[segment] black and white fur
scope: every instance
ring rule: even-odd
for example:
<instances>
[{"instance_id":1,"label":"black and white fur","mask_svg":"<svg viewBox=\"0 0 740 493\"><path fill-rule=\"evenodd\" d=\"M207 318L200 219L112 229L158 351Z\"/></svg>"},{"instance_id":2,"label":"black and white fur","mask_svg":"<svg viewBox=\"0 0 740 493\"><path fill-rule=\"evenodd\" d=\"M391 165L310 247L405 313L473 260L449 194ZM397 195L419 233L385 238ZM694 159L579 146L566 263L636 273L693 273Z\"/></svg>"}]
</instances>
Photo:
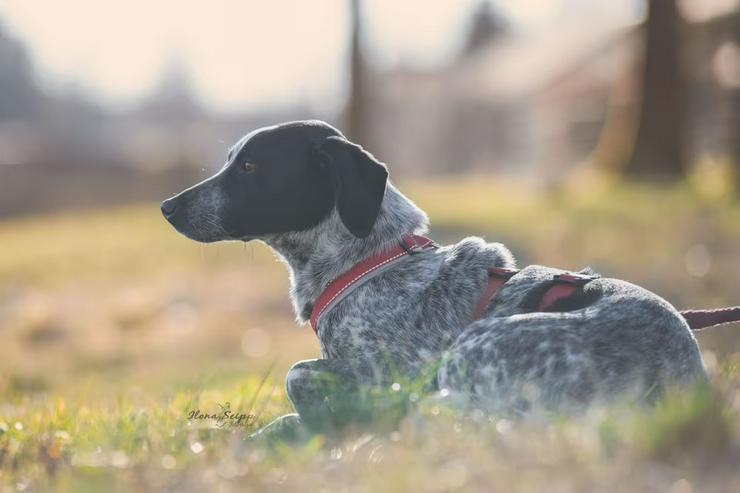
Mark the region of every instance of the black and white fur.
<instances>
[{"instance_id":1,"label":"black and white fur","mask_svg":"<svg viewBox=\"0 0 740 493\"><path fill-rule=\"evenodd\" d=\"M620 398L649 403L667 387L688 385L707 378L696 340L683 318L669 303L651 292L621 280L602 278L589 282L579 294L552 307L552 311L536 312L537 302L560 270L536 265L523 268L496 293L481 319L472 322L473 311L486 285L488 267L515 267L514 257L504 245L470 237L452 245L416 253L364 283L322 317L318 333L322 359L297 362L287 375L287 392L300 418L293 415L279 421L318 430L333 429L354 421L341 396L359 395L363 387L390 384L399 377L429 379L427 390L441 389L478 409L504 413L525 414L531 411L578 412L592 405ZM370 256L396 244L403 234L427 232L428 217L386 179L378 192L378 161L323 122L295 122L255 132L239 142L220 174L163 203L163 213L182 233L201 241L260 239L274 249L289 269L293 305L299 321L305 324L318 297L329 282ZM281 146L281 132L288 143L301 142L301 131L306 130L305 162L290 164L295 167L316 166L319 171L304 185L331 194L329 207L314 218L297 218L302 227L277 230L231 230L223 224L234 224L234 219L223 217L241 212L228 206L241 191L219 184L230 168L242 166L239 156L262 131L272 136L252 145L251 160L256 161L261 145ZM377 200L356 204L359 211L370 208L371 222L359 233L353 202L338 202L342 187L363 186L365 177ZM344 178L340 166L357 167L359 176ZM322 150L322 140L331 137L338 152ZM295 200L281 196L278 183L275 200ZM298 203L294 214L306 213ZM173 218L175 208L184 218ZM269 207L261 212L269 218ZM329 165L327 175L319 173ZM324 177L330 185L323 188Z\"/></svg>"}]
</instances>

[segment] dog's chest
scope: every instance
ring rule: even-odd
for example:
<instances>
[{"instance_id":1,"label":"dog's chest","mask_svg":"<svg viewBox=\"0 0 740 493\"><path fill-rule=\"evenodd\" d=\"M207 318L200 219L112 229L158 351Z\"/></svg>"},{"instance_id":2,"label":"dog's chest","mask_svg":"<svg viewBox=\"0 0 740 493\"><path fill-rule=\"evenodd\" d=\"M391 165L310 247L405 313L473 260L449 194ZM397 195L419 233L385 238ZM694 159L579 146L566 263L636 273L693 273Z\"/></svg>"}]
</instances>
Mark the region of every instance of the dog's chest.
<instances>
[{"instance_id":1,"label":"dog's chest","mask_svg":"<svg viewBox=\"0 0 740 493\"><path fill-rule=\"evenodd\" d=\"M457 244L415 254L403 262L360 285L322 317L318 330L323 358L343 358L366 367L392 366L401 371L412 372L439 357L472 321L475 307L488 281L488 267L514 267L513 257L503 245L486 243L481 238L467 238Z\"/></svg>"},{"instance_id":2,"label":"dog's chest","mask_svg":"<svg viewBox=\"0 0 740 493\"><path fill-rule=\"evenodd\" d=\"M434 330L429 327L431 318L423 316L421 304L424 288L419 281L402 283L397 279L374 279L359 288L327 315L322 322L319 333L323 353L326 357L371 360L389 359L395 361L416 361L425 353L429 353L434 344Z\"/></svg>"}]
</instances>

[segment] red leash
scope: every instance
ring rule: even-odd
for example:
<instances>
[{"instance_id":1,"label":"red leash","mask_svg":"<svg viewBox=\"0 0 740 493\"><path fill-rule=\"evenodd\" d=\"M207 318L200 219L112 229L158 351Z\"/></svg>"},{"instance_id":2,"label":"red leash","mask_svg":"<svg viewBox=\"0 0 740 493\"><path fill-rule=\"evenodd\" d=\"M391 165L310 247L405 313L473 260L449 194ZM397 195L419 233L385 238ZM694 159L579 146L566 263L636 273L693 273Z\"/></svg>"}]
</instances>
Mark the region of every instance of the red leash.
<instances>
[{"instance_id":1,"label":"red leash","mask_svg":"<svg viewBox=\"0 0 740 493\"><path fill-rule=\"evenodd\" d=\"M402 259L406 256L438 247L431 239L416 235L404 235L398 245L361 262L329 284L314 304L310 318L310 324L316 334L322 316L351 292L352 288L371 278ZM543 295L537 307L537 311L546 311L558 301L569 297L597 276L575 273L564 273L553 276L553 284ZM692 330L700 330L712 326L740 321L740 307L728 307L710 310L688 310L680 312ZM493 267L488 270L489 281L475 308L472 320L478 320L485 312L490 302L496 294L512 276L520 271L516 269Z\"/></svg>"},{"instance_id":2,"label":"red leash","mask_svg":"<svg viewBox=\"0 0 740 493\"><path fill-rule=\"evenodd\" d=\"M729 323L740 322L740 305L733 307L727 307L715 309L697 310L685 310L680 312L692 330L701 330L708 327Z\"/></svg>"}]
</instances>

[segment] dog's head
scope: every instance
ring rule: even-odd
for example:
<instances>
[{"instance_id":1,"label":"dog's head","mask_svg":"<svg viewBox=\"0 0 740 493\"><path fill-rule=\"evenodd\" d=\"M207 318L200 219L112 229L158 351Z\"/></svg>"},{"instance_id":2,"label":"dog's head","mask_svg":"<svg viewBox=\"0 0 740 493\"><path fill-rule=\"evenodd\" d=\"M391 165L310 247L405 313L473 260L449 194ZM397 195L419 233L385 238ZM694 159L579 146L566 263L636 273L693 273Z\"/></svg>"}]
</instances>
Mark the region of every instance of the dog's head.
<instances>
[{"instance_id":1,"label":"dog's head","mask_svg":"<svg viewBox=\"0 0 740 493\"><path fill-rule=\"evenodd\" d=\"M335 208L347 229L358 238L367 236L375 223L385 191L388 173L384 165L359 146L349 141L337 130L322 121L300 121L259 129L245 136L231 148L224 167L211 177L162 202L161 209L165 217L179 232L196 241L209 242L224 240L250 240L273 234L307 230L318 224Z\"/></svg>"}]
</instances>

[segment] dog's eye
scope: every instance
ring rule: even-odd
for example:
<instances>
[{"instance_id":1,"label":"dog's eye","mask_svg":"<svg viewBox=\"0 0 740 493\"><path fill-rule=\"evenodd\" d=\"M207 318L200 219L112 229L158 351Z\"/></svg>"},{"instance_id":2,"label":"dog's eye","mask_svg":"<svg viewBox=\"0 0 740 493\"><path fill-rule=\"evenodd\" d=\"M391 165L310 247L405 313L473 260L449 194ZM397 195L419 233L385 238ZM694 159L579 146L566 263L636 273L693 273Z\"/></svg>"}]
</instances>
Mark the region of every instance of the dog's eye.
<instances>
[{"instance_id":1,"label":"dog's eye","mask_svg":"<svg viewBox=\"0 0 740 493\"><path fill-rule=\"evenodd\" d=\"M243 170L248 173L252 173L252 172L256 171L256 165L252 163L246 162L241 166L243 166Z\"/></svg>"}]
</instances>

